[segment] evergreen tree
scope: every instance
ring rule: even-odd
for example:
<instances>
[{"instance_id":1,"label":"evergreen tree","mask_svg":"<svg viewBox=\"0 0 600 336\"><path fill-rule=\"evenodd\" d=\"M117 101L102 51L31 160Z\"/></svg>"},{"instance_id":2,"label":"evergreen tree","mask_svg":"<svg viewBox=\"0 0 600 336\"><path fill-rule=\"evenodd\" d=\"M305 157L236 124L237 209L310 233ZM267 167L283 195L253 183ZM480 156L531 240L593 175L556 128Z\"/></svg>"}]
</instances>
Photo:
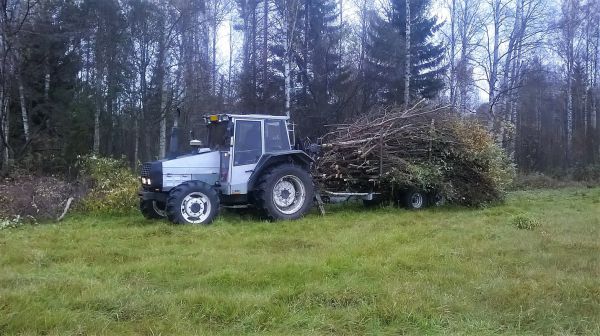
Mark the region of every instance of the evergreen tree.
<instances>
[{"instance_id":1,"label":"evergreen tree","mask_svg":"<svg viewBox=\"0 0 600 336\"><path fill-rule=\"evenodd\" d=\"M374 88L365 87L365 90L370 91L372 104L404 104L405 68L407 54L410 55L411 62L410 97L433 98L443 87L443 80L442 75L446 69L442 65L445 50L442 45L434 43L432 39L440 27L436 17L429 17L428 10L431 0L410 0L410 49L407 53L406 42L406 0L391 0L391 6L384 17L375 15L372 22L369 37L370 42L367 46L368 60L365 71L366 83L374 83Z\"/></svg>"},{"instance_id":2,"label":"evergreen tree","mask_svg":"<svg viewBox=\"0 0 600 336\"><path fill-rule=\"evenodd\" d=\"M341 61L340 39L342 38L342 31L339 21L338 3L334 0L307 0L299 12L300 29L303 37L298 41L300 45L296 46L295 59L298 70L298 75L301 89L296 92L296 105L295 114L299 117L307 119L306 128L302 130L304 134L319 134L323 129L319 126L340 121L343 107L346 82L349 77L349 71L342 66Z\"/></svg>"}]
</instances>

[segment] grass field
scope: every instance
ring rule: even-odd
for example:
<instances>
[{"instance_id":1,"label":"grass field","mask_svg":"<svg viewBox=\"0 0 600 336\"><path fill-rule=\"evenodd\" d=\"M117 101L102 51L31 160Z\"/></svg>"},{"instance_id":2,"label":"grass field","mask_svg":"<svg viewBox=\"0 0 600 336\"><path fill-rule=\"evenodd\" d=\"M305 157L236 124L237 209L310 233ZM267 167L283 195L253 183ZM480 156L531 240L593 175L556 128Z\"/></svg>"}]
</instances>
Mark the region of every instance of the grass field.
<instances>
[{"instance_id":1,"label":"grass field","mask_svg":"<svg viewBox=\"0 0 600 336\"><path fill-rule=\"evenodd\" d=\"M444 208L415 212L389 208L367 211L357 206L332 207L325 218L315 214L297 222L269 223L227 214L210 227L177 226L144 220L137 213L123 218L74 216L62 223L0 230L0 335L102 335L145 334L149 335L262 334L298 335L329 334L476 334L600 334L600 189L568 189L549 191L514 192L505 205L480 209ZM531 230L517 229L516 222L529 220L542 225Z\"/></svg>"}]
</instances>

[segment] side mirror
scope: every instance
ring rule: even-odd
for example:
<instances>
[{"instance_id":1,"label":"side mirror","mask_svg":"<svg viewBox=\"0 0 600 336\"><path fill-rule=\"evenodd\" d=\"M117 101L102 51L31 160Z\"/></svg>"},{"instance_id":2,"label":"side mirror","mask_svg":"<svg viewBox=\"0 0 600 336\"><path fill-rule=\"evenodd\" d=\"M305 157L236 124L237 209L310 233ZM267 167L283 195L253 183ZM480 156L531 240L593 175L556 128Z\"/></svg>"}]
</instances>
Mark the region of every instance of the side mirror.
<instances>
[{"instance_id":1,"label":"side mirror","mask_svg":"<svg viewBox=\"0 0 600 336\"><path fill-rule=\"evenodd\" d=\"M191 140L190 142L190 146L195 147L201 147L203 146L203 142L200 140Z\"/></svg>"}]
</instances>

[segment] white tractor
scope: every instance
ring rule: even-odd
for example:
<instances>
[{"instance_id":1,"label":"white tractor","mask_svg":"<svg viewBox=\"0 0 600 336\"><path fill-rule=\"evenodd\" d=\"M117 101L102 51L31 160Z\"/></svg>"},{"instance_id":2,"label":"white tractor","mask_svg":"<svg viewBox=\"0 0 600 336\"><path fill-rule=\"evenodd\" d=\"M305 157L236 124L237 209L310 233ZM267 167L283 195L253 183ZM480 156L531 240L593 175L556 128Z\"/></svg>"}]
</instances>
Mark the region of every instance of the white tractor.
<instances>
[{"instance_id":1,"label":"white tractor","mask_svg":"<svg viewBox=\"0 0 600 336\"><path fill-rule=\"evenodd\" d=\"M291 220L300 218L310 210L314 203L314 187L309 168L313 159L303 151L293 149L289 118L280 116L220 114L205 117L208 130L207 142L204 147L201 141L192 140L190 144L194 149L191 154L178 156L171 155L168 159L145 163L142 168L141 175L140 210L146 218L155 219L168 218L172 223L189 224L209 224L215 219L221 206L236 207L255 207L267 217L274 220ZM171 148L177 147L177 140L172 141Z\"/></svg>"}]
</instances>

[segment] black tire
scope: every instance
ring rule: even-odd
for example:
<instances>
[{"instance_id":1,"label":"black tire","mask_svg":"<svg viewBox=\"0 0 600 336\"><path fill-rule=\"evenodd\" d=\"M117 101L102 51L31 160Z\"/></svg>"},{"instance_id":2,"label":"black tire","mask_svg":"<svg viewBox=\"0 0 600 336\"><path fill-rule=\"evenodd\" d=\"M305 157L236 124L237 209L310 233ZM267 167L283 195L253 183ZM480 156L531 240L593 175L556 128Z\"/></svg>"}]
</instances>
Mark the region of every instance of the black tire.
<instances>
[{"instance_id":1,"label":"black tire","mask_svg":"<svg viewBox=\"0 0 600 336\"><path fill-rule=\"evenodd\" d=\"M140 200L140 204L139 207L141 212L146 219L162 219L166 218L166 205L162 202L157 201L153 200Z\"/></svg>"},{"instance_id":2,"label":"black tire","mask_svg":"<svg viewBox=\"0 0 600 336\"><path fill-rule=\"evenodd\" d=\"M166 213L168 218L172 223L179 224L197 224L208 225L215 219L219 212L220 203L218 193L212 186L200 181L185 182L171 190L167 202Z\"/></svg>"},{"instance_id":3,"label":"black tire","mask_svg":"<svg viewBox=\"0 0 600 336\"><path fill-rule=\"evenodd\" d=\"M438 192L432 192L428 197L428 204L432 206L439 207L444 206L446 203L446 199L444 195L442 193Z\"/></svg>"},{"instance_id":4,"label":"black tire","mask_svg":"<svg viewBox=\"0 0 600 336\"><path fill-rule=\"evenodd\" d=\"M405 207L412 210L417 210L425 208L427 205L427 196L424 192L419 190L413 189L414 190L409 190L404 193L403 196L402 202Z\"/></svg>"},{"instance_id":5,"label":"black tire","mask_svg":"<svg viewBox=\"0 0 600 336\"><path fill-rule=\"evenodd\" d=\"M256 207L261 211L263 215L272 220L294 220L302 217L309 212L314 203L314 187L311 175L304 168L290 164L285 164L270 168L262 174L258 181L257 186L254 191L254 198ZM279 197L276 197L276 187L282 187ZM283 187L292 185L294 193L290 193L290 188ZM301 188L304 188L304 196L302 200L302 192ZM292 203L288 206L283 206L291 201ZM288 198L294 194L293 200Z\"/></svg>"}]
</instances>

